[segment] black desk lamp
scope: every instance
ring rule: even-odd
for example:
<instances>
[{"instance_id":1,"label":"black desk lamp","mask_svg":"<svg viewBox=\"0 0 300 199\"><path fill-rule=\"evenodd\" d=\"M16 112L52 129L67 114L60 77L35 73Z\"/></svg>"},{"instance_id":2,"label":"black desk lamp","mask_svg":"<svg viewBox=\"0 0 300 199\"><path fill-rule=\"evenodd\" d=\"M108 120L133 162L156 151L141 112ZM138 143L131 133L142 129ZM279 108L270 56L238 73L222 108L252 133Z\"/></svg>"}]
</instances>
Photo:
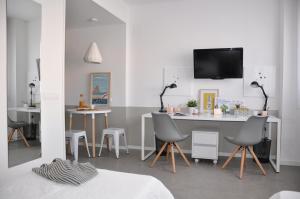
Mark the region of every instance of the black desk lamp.
<instances>
[{"instance_id":1,"label":"black desk lamp","mask_svg":"<svg viewBox=\"0 0 300 199\"><path fill-rule=\"evenodd\" d=\"M177 88L177 85L174 83L171 84L166 86L165 87L161 94L160 95L160 99L161 107L159 111L160 112L166 112L166 109L165 111L164 106L162 98L167 88L174 89L172 88Z\"/></svg>"},{"instance_id":2,"label":"black desk lamp","mask_svg":"<svg viewBox=\"0 0 300 199\"><path fill-rule=\"evenodd\" d=\"M31 96L30 103L29 107L35 107L35 104L34 106L32 101L34 100L32 100L33 96L32 88L36 87L35 86L35 84L34 83L30 83L29 85L30 89L30 94Z\"/></svg>"},{"instance_id":3,"label":"black desk lamp","mask_svg":"<svg viewBox=\"0 0 300 199\"><path fill-rule=\"evenodd\" d=\"M262 91L265 98L265 103L264 104L263 111L266 111L267 109L268 95L266 94L264 89L262 85L258 85L260 84L256 81L253 81L250 85L251 87L256 88L260 88Z\"/></svg>"}]
</instances>

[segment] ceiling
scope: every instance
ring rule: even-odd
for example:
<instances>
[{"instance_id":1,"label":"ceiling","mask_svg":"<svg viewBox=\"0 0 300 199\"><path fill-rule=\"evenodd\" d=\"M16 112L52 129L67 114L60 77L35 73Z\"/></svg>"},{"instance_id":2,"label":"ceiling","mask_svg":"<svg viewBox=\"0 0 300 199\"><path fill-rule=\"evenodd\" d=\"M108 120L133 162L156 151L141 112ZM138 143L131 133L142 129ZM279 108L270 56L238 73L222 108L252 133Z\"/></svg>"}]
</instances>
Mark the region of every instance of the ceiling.
<instances>
[{"instance_id":1,"label":"ceiling","mask_svg":"<svg viewBox=\"0 0 300 199\"><path fill-rule=\"evenodd\" d=\"M40 18L41 14L41 5L31 0L7 0L7 16L10 18L14 18L21 19L26 21L30 21L36 19L36 18Z\"/></svg>"},{"instance_id":2,"label":"ceiling","mask_svg":"<svg viewBox=\"0 0 300 199\"><path fill-rule=\"evenodd\" d=\"M119 19L91 0L67 0L66 3L66 27L67 29L78 28L96 26L102 25L117 24L122 24L123 22ZM97 18L99 22L92 22L88 20L91 18Z\"/></svg>"}]
</instances>

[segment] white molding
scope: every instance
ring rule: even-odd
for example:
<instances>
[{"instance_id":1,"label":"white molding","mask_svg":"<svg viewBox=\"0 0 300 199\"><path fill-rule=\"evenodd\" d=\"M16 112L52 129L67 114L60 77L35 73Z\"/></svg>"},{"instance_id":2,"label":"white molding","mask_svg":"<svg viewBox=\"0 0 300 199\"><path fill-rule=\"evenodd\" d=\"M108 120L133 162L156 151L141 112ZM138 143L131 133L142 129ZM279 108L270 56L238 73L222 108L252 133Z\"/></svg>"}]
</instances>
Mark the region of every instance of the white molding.
<instances>
[{"instance_id":1,"label":"white molding","mask_svg":"<svg viewBox=\"0 0 300 199\"><path fill-rule=\"evenodd\" d=\"M300 166L300 162L296 161L281 161L281 165L290 166ZM141 150L141 146L133 145L128 145L128 148L131 149L137 150ZM223 152L219 152L219 156L223 157L227 157L232 153ZM145 150L153 150L156 148L152 147L145 147ZM183 152L187 154L191 154L191 150L183 150ZM123 146L120 146L121 151L127 149ZM252 158L250 154L247 154L246 157L248 158ZM241 154L238 154L234 157L241 157ZM96 147L100 147L100 144L96 144ZM103 148L107 148L106 145L103 145ZM91 143L87 144L91 147L92 145ZM82 146L83 146L83 143L78 144ZM114 145L112 145L112 148L114 148ZM274 159L275 157L274 155L274 157L272 156Z\"/></svg>"},{"instance_id":2,"label":"white molding","mask_svg":"<svg viewBox=\"0 0 300 199\"><path fill-rule=\"evenodd\" d=\"M298 161L287 161L281 160L281 165L290 166L300 166L300 162Z\"/></svg>"}]
</instances>

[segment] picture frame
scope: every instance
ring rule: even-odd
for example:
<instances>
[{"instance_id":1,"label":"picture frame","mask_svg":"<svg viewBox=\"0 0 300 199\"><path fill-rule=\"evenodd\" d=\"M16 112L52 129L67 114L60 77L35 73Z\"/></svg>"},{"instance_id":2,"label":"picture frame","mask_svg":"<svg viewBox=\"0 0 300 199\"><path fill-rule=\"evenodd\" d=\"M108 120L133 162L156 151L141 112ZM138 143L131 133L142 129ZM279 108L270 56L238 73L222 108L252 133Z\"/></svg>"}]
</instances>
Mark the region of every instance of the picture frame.
<instances>
[{"instance_id":1,"label":"picture frame","mask_svg":"<svg viewBox=\"0 0 300 199\"><path fill-rule=\"evenodd\" d=\"M200 108L200 112L208 113L212 113L216 104L217 97L219 96L219 90L217 89L200 89L199 92L199 98Z\"/></svg>"},{"instance_id":2,"label":"picture frame","mask_svg":"<svg viewBox=\"0 0 300 199\"><path fill-rule=\"evenodd\" d=\"M110 105L111 87L111 73L109 72L100 72L98 73L91 73L90 76L90 103L91 105L100 106L108 106Z\"/></svg>"}]
</instances>

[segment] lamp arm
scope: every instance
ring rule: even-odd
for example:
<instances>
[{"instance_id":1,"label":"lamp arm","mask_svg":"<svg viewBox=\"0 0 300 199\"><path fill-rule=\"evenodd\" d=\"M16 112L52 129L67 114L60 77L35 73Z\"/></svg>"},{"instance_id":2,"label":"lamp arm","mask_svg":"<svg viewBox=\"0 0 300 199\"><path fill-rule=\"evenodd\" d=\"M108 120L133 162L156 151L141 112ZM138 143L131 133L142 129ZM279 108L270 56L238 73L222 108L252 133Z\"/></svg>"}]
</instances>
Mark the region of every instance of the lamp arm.
<instances>
[{"instance_id":1,"label":"lamp arm","mask_svg":"<svg viewBox=\"0 0 300 199\"><path fill-rule=\"evenodd\" d=\"M163 111L164 107L163 101L162 98L166 90L169 86L165 86L165 88L164 89L160 95L160 100L161 106L160 111Z\"/></svg>"},{"instance_id":2,"label":"lamp arm","mask_svg":"<svg viewBox=\"0 0 300 199\"><path fill-rule=\"evenodd\" d=\"M263 109L265 112L267 109L268 95L266 94L264 88L261 86L259 86L261 89L265 98L265 101Z\"/></svg>"}]
</instances>

